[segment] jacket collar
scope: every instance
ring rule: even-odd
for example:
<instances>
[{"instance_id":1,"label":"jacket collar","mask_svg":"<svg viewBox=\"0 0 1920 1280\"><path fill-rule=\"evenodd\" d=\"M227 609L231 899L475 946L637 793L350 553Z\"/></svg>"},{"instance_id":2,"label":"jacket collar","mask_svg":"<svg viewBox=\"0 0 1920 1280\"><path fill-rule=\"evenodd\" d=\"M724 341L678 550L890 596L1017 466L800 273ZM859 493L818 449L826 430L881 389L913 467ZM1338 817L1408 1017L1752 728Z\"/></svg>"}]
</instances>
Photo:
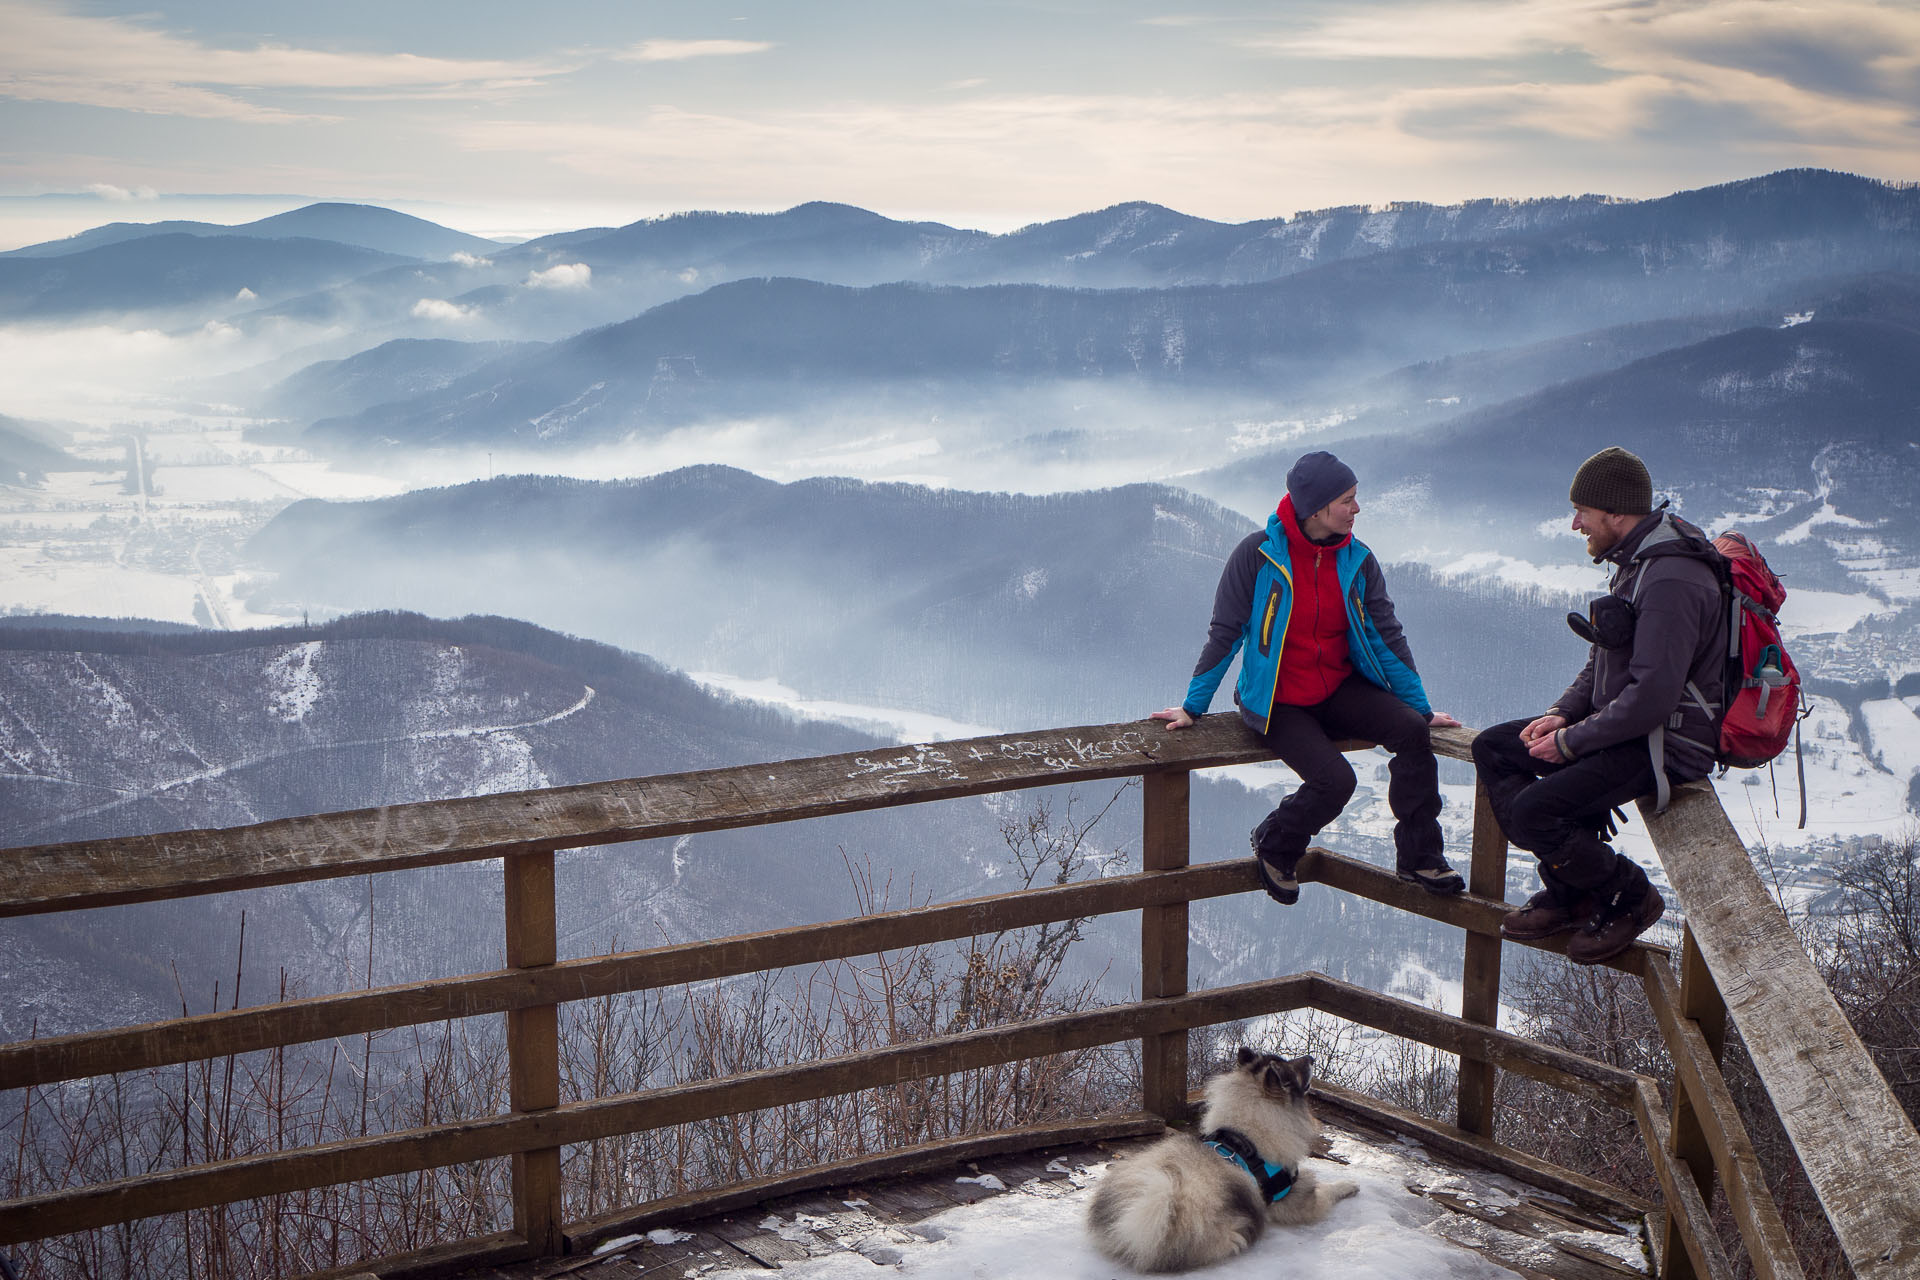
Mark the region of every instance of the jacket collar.
<instances>
[{"instance_id":1,"label":"jacket collar","mask_svg":"<svg viewBox=\"0 0 1920 1280\"><path fill-rule=\"evenodd\" d=\"M1643 518L1600 557L1602 561L1624 566L1653 545L1679 536L1666 519L1667 513L1664 507L1651 512Z\"/></svg>"},{"instance_id":2,"label":"jacket collar","mask_svg":"<svg viewBox=\"0 0 1920 1280\"><path fill-rule=\"evenodd\" d=\"M1289 548L1301 550L1314 549L1337 552L1353 540L1350 532L1331 541L1321 542L1309 538L1302 527L1289 495L1282 498L1275 511Z\"/></svg>"}]
</instances>

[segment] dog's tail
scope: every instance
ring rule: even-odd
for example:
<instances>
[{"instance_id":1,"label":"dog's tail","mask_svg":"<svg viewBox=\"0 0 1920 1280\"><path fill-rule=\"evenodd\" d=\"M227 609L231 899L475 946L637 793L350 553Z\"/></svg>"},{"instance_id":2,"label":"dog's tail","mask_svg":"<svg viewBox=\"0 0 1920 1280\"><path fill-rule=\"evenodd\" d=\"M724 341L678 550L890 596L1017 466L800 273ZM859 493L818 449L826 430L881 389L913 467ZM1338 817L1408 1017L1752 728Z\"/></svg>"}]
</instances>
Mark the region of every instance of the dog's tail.
<instances>
[{"instance_id":1,"label":"dog's tail","mask_svg":"<svg viewBox=\"0 0 1920 1280\"><path fill-rule=\"evenodd\" d=\"M1110 1175L1098 1187L1089 1208L1088 1223L1095 1245L1108 1257L1144 1273L1182 1271L1219 1262L1248 1248L1264 1226L1264 1217L1254 1188L1234 1186L1227 1203L1220 1203L1219 1187L1173 1164L1125 1169L1123 1177Z\"/></svg>"}]
</instances>

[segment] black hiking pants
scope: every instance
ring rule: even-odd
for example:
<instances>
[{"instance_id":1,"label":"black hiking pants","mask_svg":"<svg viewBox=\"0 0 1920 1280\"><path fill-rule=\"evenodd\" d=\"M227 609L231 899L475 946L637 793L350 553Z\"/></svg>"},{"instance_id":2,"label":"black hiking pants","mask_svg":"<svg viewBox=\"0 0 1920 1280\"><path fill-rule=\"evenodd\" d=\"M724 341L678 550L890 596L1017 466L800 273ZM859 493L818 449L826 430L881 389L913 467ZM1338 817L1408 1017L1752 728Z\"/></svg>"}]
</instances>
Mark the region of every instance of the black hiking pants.
<instances>
[{"instance_id":1,"label":"black hiking pants","mask_svg":"<svg viewBox=\"0 0 1920 1280\"><path fill-rule=\"evenodd\" d=\"M1302 781L1255 831L1255 843L1262 857L1289 869L1305 851L1311 838L1339 815L1358 783L1352 766L1334 744L1338 739L1361 739L1378 743L1390 751L1388 802L1396 821L1394 836L1399 869L1414 870L1445 865L1436 762L1426 717L1407 703L1357 674L1350 675L1325 701L1309 706L1276 705L1262 740Z\"/></svg>"},{"instance_id":2,"label":"black hiking pants","mask_svg":"<svg viewBox=\"0 0 1920 1280\"><path fill-rule=\"evenodd\" d=\"M1472 755L1495 817L1510 843L1537 856L1542 882L1563 902L1571 904L1582 892L1604 900L1625 889L1631 899L1647 883L1643 869L1607 844L1601 833L1611 833L1610 810L1656 790L1652 762L1645 738L1598 750L1566 764L1544 762L1532 756L1519 734L1532 718L1509 721L1484 729L1475 739Z\"/></svg>"}]
</instances>

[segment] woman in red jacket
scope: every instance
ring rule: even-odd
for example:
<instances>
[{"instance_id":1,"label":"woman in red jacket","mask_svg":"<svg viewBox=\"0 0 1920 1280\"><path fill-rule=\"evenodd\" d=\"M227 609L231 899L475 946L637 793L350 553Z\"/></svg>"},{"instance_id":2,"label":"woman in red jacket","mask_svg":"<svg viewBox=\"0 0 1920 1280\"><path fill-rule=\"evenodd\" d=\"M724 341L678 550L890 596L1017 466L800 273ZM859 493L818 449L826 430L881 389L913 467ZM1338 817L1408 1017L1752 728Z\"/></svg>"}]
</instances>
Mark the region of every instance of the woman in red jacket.
<instances>
[{"instance_id":1,"label":"woman in red jacket","mask_svg":"<svg viewBox=\"0 0 1920 1280\"><path fill-rule=\"evenodd\" d=\"M1287 475L1287 493L1265 527L1248 536L1230 555L1218 585L1209 634L1182 705L1153 713L1170 731L1187 727L1204 714L1236 653L1242 658L1235 696L1244 720L1302 781L1251 835L1268 894L1285 905L1298 901L1296 866L1311 838L1341 812L1356 787L1356 775L1334 742L1354 738L1380 743L1391 752L1388 799L1395 821L1397 874L1435 894L1459 893L1465 884L1444 858L1437 773L1428 727L1458 725L1453 717L1432 711L1374 554L1351 535L1359 509L1355 473L1332 454L1321 450L1301 457Z\"/></svg>"}]
</instances>

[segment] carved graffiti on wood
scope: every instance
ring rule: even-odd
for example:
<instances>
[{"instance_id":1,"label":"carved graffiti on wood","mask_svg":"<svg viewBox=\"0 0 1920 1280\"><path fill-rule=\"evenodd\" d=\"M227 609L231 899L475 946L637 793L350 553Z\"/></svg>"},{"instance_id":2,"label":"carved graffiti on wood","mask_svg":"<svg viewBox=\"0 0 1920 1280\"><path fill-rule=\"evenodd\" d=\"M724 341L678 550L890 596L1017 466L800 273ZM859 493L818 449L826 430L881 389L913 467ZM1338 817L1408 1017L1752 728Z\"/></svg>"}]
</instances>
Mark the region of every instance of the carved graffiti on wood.
<instances>
[{"instance_id":1,"label":"carved graffiti on wood","mask_svg":"<svg viewBox=\"0 0 1920 1280\"><path fill-rule=\"evenodd\" d=\"M929 745L914 746L892 756L856 756L850 778L876 777L882 786L904 786L922 778L944 782L968 782L968 763L1035 762L1056 772L1148 754L1146 734L1129 730L1116 736L1097 740L1068 736L1059 740L1008 739L973 743L948 749Z\"/></svg>"}]
</instances>

